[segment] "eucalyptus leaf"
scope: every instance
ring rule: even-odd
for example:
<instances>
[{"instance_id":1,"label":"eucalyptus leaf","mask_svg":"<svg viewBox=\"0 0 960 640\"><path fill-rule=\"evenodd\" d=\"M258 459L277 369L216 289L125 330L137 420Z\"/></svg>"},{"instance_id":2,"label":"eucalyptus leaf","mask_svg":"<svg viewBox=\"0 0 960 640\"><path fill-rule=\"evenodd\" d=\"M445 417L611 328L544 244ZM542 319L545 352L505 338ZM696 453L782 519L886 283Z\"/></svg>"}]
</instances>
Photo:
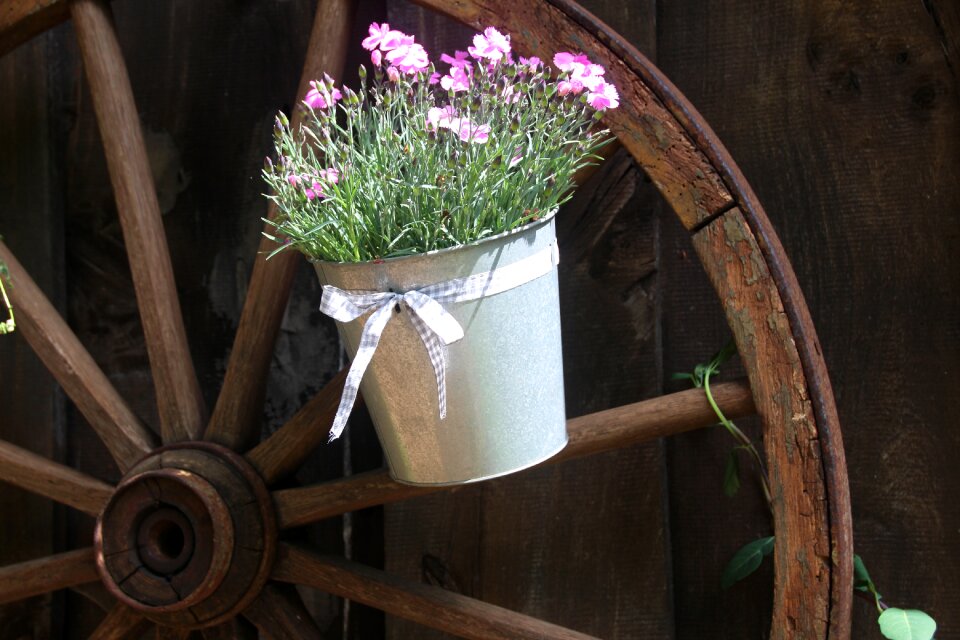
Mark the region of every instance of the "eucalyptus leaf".
<instances>
[{"instance_id":1,"label":"eucalyptus leaf","mask_svg":"<svg viewBox=\"0 0 960 640\"><path fill-rule=\"evenodd\" d=\"M736 449L730 451L725 468L723 482L723 488L724 494L728 497L732 497L737 494L741 486L740 475L739 459L737 455Z\"/></svg>"},{"instance_id":2,"label":"eucalyptus leaf","mask_svg":"<svg viewBox=\"0 0 960 640\"><path fill-rule=\"evenodd\" d=\"M931 640L934 636L937 626L933 618L921 610L905 610L891 607L885 610L879 617L878 621L882 635L890 640Z\"/></svg>"},{"instance_id":3,"label":"eucalyptus leaf","mask_svg":"<svg viewBox=\"0 0 960 640\"><path fill-rule=\"evenodd\" d=\"M774 536L769 536L749 543L737 551L724 570L721 579L721 588L726 589L753 573L760 565L764 557L770 554L774 547Z\"/></svg>"}]
</instances>

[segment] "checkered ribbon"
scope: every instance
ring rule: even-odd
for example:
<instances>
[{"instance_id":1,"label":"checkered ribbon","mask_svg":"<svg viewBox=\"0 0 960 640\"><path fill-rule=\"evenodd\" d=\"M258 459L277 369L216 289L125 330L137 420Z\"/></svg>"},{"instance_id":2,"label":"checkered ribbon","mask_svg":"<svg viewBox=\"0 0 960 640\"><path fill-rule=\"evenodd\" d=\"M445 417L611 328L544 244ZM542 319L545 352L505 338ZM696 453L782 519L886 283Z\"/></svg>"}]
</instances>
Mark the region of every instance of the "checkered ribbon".
<instances>
[{"instance_id":1,"label":"checkered ribbon","mask_svg":"<svg viewBox=\"0 0 960 640\"><path fill-rule=\"evenodd\" d=\"M470 301L504 292L536 279L551 272L559 262L557 247L554 243L535 254L514 263L482 273L430 285L403 293L387 292L345 291L330 285L324 285L320 311L340 322L349 322L367 313L372 312L365 322L359 345L346 379L344 389L329 437L331 441L341 435L356 399L361 379L375 352L387 323L402 306L408 308L411 322L423 342L436 375L440 418L446 418L446 346L464 338L463 329L453 316L446 311L441 303L452 303Z\"/></svg>"}]
</instances>

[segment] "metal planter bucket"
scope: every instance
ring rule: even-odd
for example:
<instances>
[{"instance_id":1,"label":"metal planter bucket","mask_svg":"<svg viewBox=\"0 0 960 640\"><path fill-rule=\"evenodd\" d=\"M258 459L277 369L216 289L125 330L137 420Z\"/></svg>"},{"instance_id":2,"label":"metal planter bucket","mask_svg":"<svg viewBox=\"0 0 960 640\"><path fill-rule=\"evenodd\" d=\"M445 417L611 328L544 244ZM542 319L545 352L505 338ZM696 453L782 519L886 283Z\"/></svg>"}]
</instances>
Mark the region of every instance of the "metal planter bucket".
<instances>
[{"instance_id":1,"label":"metal planter bucket","mask_svg":"<svg viewBox=\"0 0 960 640\"><path fill-rule=\"evenodd\" d=\"M469 301L441 303L459 324L465 337L446 346L446 417L440 418L437 374L409 310L398 305L384 329L360 387L374 423L393 478L404 483L422 485L450 485L489 479L530 467L558 453L566 443L557 271L555 259L545 274L504 291ZM314 262L321 283L349 292L405 292L515 265L512 272L517 273L546 253L556 255L554 218L550 216L517 230L468 245L414 256L363 263ZM350 322L336 322L351 360L356 356L364 324L372 314L367 313Z\"/></svg>"}]
</instances>

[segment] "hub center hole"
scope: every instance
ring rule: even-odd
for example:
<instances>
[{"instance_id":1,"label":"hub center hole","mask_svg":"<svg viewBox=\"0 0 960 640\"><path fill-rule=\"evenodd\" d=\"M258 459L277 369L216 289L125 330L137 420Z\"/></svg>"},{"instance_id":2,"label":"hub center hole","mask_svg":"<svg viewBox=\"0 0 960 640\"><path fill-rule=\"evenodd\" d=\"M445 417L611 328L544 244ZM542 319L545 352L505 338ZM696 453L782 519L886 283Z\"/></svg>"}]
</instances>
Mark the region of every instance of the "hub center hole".
<instances>
[{"instance_id":1,"label":"hub center hole","mask_svg":"<svg viewBox=\"0 0 960 640\"><path fill-rule=\"evenodd\" d=\"M159 520L153 524L148 534L148 538L154 545L161 555L174 559L178 558L183 552L185 543L185 538L183 530L177 523L170 520Z\"/></svg>"},{"instance_id":2,"label":"hub center hole","mask_svg":"<svg viewBox=\"0 0 960 640\"><path fill-rule=\"evenodd\" d=\"M163 506L145 517L140 524L137 539L140 559L145 567L158 574L169 576L182 570L189 562L193 554L194 542L194 532L189 519L177 508L170 506Z\"/></svg>"}]
</instances>

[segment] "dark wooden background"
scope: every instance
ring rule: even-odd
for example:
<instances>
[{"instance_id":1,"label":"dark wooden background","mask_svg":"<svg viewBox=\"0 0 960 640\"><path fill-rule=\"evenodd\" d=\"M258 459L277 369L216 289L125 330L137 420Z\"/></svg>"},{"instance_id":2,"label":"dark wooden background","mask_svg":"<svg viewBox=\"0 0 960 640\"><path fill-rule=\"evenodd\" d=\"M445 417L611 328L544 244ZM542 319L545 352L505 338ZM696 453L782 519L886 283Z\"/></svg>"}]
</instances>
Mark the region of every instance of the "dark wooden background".
<instances>
[{"instance_id":1,"label":"dark wooden background","mask_svg":"<svg viewBox=\"0 0 960 640\"><path fill-rule=\"evenodd\" d=\"M589 0L583 3L659 64L715 129L761 197L795 267L820 335L837 398L849 466L857 549L889 604L925 609L940 622L939 638L960 637L960 464L960 393L960 269L955 262L960 242L960 8L953 1ZM720 483L730 440L716 428L345 517L299 532L318 547L608 638L763 638L768 627L771 573L766 569L725 593L718 588L721 569L737 547L770 531L757 486L748 479L737 498L724 498ZM211 406L219 388L266 209L258 168L269 149L272 117L291 106L312 16L311 1L116 1L114 5L164 214L194 360ZM0 59L0 234L64 314L111 379L145 421L156 424L146 354L97 129L71 29L64 24ZM560 216L559 233L565 258L561 270L567 410L573 416L679 389L669 375L704 361L729 339L721 310L679 224L628 158L614 157ZM0 337L0 437L107 479L118 477L108 455L18 336ZM341 357L332 324L318 313L319 288L304 265L280 333L265 408L264 431L277 428L338 369ZM4 485L0 490L0 565L90 543L91 520ZM102 613L88 600L72 592L0 607L0 638L85 637ZM318 593L303 592L329 638L435 638L441 636ZM465 47L467 31L397 0L359 3L355 42L374 18L417 32L433 54ZM298 481L306 483L381 465L369 424L359 418L341 442L319 450ZM869 603L855 603L854 638L880 638Z\"/></svg>"}]
</instances>

